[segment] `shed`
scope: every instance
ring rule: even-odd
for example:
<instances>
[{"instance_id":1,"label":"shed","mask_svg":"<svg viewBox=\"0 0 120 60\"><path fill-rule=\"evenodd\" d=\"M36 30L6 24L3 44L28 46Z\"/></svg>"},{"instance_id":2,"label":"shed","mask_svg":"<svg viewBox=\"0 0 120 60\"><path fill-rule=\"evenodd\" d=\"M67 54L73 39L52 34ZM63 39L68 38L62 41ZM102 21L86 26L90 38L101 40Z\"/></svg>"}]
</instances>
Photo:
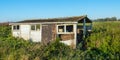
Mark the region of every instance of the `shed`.
<instances>
[{"instance_id":1,"label":"shed","mask_svg":"<svg viewBox=\"0 0 120 60\"><path fill-rule=\"evenodd\" d=\"M26 40L32 40L30 41L37 42L48 43L52 41L56 40L56 38L60 38L60 42L65 43L67 45L68 45L76 47L76 46L79 42L87 33L87 31L91 31L92 27L92 21L86 16L76 16L74 17L70 17L58 18L42 19L38 19L26 20L10 23L10 24L12 27L12 34L14 37L18 37L22 38Z\"/></svg>"}]
</instances>

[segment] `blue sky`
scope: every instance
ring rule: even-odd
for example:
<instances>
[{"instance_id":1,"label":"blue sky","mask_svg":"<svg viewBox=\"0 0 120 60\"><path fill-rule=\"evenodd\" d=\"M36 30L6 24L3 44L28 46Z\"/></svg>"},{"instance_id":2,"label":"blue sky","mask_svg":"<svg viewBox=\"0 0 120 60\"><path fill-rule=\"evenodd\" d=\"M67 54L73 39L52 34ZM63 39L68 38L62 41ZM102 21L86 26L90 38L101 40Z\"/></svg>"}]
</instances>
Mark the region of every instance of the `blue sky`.
<instances>
[{"instance_id":1,"label":"blue sky","mask_svg":"<svg viewBox=\"0 0 120 60\"><path fill-rule=\"evenodd\" d=\"M108 17L110 17L117 16L115 17L120 18L120 0L0 0L0 22L13 21L15 22L16 21L24 20L28 19L32 19L47 18L53 18L62 17L77 16L86 15L91 19L103 18Z\"/></svg>"}]
</instances>

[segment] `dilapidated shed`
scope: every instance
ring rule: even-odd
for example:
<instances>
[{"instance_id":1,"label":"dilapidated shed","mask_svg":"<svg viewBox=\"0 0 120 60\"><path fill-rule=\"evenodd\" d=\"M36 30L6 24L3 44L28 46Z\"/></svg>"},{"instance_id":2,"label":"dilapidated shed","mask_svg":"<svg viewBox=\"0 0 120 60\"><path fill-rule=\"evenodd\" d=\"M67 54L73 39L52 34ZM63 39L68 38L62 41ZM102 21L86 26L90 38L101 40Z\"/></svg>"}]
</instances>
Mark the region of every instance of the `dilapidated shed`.
<instances>
[{"instance_id":1,"label":"dilapidated shed","mask_svg":"<svg viewBox=\"0 0 120 60\"><path fill-rule=\"evenodd\" d=\"M27 20L11 23L10 23L12 27L12 34L14 37L18 37L23 38L26 40L30 40L34 42L37 42L48 43L52 41L56 40L56 38L60 38L60 42L64 43L68 45L73 45L75 48L77 44L83 36L85 36L87 31L91 31L92 25L92 21L86 16L74 16L76 17L71 17L59 18L43 19L39 19Z\"/></svg>"}]
</instances>

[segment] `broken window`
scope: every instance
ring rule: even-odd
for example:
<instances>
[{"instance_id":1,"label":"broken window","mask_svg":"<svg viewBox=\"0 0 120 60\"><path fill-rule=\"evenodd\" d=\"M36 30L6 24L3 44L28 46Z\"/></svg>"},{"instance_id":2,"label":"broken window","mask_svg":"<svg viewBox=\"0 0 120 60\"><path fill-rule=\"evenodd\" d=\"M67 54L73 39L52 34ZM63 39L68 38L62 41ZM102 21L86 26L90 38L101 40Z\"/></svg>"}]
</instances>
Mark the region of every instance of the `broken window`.
<instances>
[{"instance_id":1,"label":"broken window","mask_svg":"<svg viewBox=\"0 0 120 60\"><path fill-rule=\"evenodd\" d=\"M73 25L62 25L58 26L58 32L66 33L73 32Z\"/></svg>"},{"instance_id":2,"label":"broken window","mask_svg":"<svg viewBox=\"0 0 120 60\"><path fill-rule=\"evenodd\" d=\"M13 30L19 30L20 29L19 25L14 25L13 28Z\"/></svg>"},{"instance_id":3,"label":"broken window","mask_svg":"<svg viewBox=\"0 0 120 60\"><path fill-rule=\"evenodd\" d=\"M64 26L58 26L58 32L64 32Z\"/></svg>"},{"instance_id":4,"label":"broken window","mask_svg":"<svg viewBox=\"0 0 120 60\"><path fill-rule=\"evenodd\" d=\"M73 25L66 25L66 32L73 32Z\"/></svg>"}]
</instances>

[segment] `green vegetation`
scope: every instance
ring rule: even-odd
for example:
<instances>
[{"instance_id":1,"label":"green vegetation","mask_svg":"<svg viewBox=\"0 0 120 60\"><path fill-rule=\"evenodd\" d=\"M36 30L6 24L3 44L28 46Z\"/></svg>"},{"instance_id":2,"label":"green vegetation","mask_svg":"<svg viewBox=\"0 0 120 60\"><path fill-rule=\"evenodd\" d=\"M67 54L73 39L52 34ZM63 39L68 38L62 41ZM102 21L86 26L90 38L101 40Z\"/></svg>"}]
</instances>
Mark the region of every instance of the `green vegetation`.
<instances>
[{"instance_id":1,"label":"green vegetation","mask_svg":"<svg viewBox=\"0 0 120 60\"><path fill-rule=\"evenodd\" d=\"M77 49L73 49L61 43L59 43L59 39L47 45L43 45L40 43L35 43L28 41L26 41L20 38L15 38L11 36L11 31L10 27L6 26L0 26L0 60L119 60L120 58L120 22L94 22L93 25L93 29L92 33L89 37L85 38L85 44L81 43L77 46ZM86 47L86 50L82 49L85 47Z\"/></svg>"},{"instance_id":2,"label":"green vegetation","mask_svg":"<svg viewBox=\"0 0 120 60\"><path fill-rule=\"evenodd\" d=\"M115 17L110 17L112 18L108 17L107 18L103 18L95 19L94 21L102 22L111 21L120 21L120 19L118 19Z\"/></svg>"},{"instance_id":3,"label":"green vegetation","mask_svg":"<svg viewBox=\"0 0 120 60\"><path fill-rule=\"evenodd\" d=\"M91 36L86 39L87 45L88 48L92 49L96 49L101 51L106 54L108 54L105 56L109 56L105 58L116 59L114 60L119 59L120 59L120 22L116 21L111 21L113 22L107 21L109 22L94 22L93 25L94 26L93 29Z\"/></svg>"}]
</instances>

